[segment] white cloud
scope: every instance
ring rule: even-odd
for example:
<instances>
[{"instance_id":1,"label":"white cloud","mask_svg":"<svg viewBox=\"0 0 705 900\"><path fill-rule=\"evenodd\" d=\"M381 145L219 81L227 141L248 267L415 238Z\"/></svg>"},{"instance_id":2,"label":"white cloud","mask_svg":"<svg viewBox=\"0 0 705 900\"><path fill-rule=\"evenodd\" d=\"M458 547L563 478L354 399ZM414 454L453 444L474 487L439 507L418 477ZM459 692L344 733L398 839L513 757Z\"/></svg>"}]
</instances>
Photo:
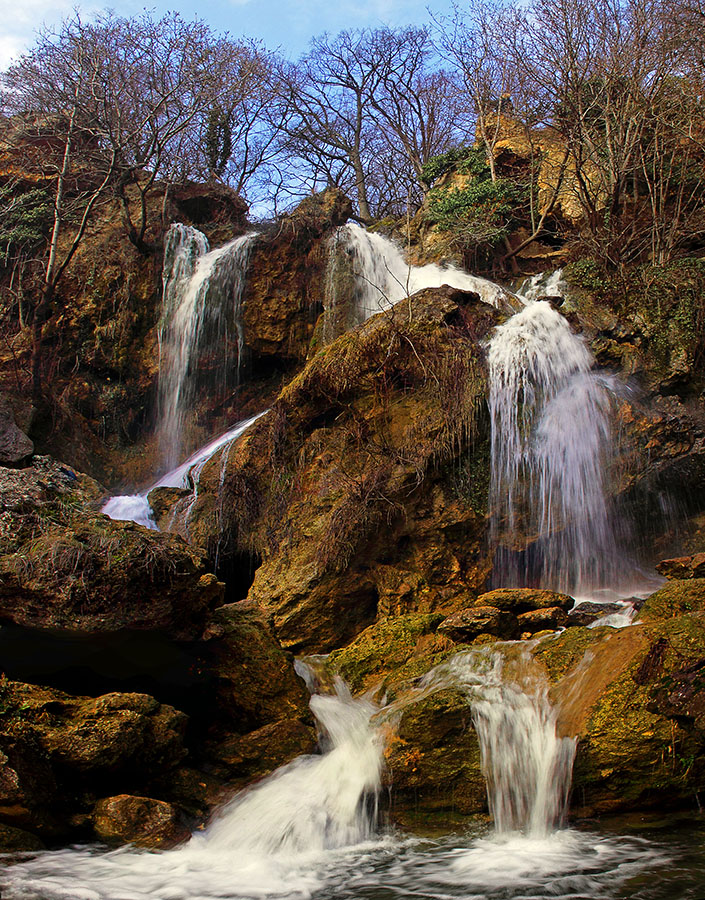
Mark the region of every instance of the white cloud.
<instances>
[{"instance_id":1,"label":"white cloud","mask_svg":"<svg viewBox=\"0 0 705 900\"><path fill-rule=\"evenodd\" d=\"M11 62L28 49L34 41L35 31L45 25L50 27L59 25L62 20L77 10L76 4L70 0L24 0L15 4L12 17L5 15L0 38L0 71L4 70ZM89 10L84 9L83 13L90 14Z\"/></svg>"}]
</instances>

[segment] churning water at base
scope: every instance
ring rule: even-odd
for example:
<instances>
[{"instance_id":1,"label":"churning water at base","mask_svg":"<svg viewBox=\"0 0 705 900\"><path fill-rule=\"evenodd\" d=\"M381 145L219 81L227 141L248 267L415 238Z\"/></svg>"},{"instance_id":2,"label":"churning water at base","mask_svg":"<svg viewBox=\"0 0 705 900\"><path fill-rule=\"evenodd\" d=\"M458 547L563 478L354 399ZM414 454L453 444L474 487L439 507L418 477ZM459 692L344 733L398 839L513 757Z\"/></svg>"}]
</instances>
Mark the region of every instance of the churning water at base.
<instances>
[{"instance_id":1,"label":"churning water at base","mask_svg":"<svg viewBox=\"0 0 705 900\"><path fill-rule=\"evenodd\" d=\"M161 853L126 848L106 853L97 848L78 848L44 853L0 871L0 896L6 899L33 898L48 900L195 900L279 896L307 898L327 880L327 869L338 850L367 842L375 830L383 745L369 723L374 707L364 701L354 701L341 683L336 695L312 697L310 705L324 733L328 750L321 756L302 756L224 806L203 832L195 833L184 847Z\"/></svg>"}]
</instances>

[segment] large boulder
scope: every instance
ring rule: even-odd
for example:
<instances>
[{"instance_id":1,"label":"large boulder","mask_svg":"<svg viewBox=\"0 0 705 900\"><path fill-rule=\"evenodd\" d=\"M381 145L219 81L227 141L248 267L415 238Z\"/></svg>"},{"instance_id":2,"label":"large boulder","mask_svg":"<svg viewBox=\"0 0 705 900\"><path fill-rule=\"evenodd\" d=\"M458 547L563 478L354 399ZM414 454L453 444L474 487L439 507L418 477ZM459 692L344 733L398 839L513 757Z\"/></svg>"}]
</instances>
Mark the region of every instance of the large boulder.
<instances>
[{"instance_id":1,"label":"large boulder","mask_svg":"<svg viewBox=\"0 0 705 900\"><path fill-rule=\"evenodd\" d=\"M207 568L205 557L176 536L155 532L130 522L115 522L94 511L103 490L92 479L48 458L38 457L24 470L0 469L0 622L31 628L92 634L134 630L155 630L178 639L194 639L201 635L209 611L223 601L224 588Z\"/></svg>"},{"instance_id":2,"label":"large boulder","mask_svg":"<svg viewBox=\"0 0 705 900\"><path fill-rule=\"evenodd\" d=\"M184 743L187 717L179 711L143 694L108 694L96 698L72 696L53 689L4 680L0 688L1 713L0 720L0 823L50 836L69 835L72 828L81 827L97 792L105 793L108 788L135 788L177 766L187 752Z\"/></svg>"},{"instance_id":3,"label":"large boulder","mask_svg":"<svg viewBox=\"0 0 705 900\"><path fill-rule=\"evenodd\" d=\"M483 416L485 377L480 342L497 320L499 313L473 295L446 288L423 291L327 345L282 392L270 411L256 422L225 457L216 454L201 472L198 496L190 514L189 532L200 545L217 549L223 567L231 560L249 559L255 570L248 596L270 611L281 643L297 651L327 651L345 644L380 616L456 610L479 592L486 580L491 562L484 541L487 489L487 433Z\"/></svg>"},{"instance_id":4,"label":"large boulder","mask_svg":"<svg viewBox=\"0 0 705 900\"><path fill-rule=\"evenodd\" d=\"M123 844L127 843L150 849L168 849L188 839L190 835L178 810L172 804L146 797L123 794L102 799L95 806L92 817L94 830L98 838L107 843Z\"/></svg>"}]
</instances>

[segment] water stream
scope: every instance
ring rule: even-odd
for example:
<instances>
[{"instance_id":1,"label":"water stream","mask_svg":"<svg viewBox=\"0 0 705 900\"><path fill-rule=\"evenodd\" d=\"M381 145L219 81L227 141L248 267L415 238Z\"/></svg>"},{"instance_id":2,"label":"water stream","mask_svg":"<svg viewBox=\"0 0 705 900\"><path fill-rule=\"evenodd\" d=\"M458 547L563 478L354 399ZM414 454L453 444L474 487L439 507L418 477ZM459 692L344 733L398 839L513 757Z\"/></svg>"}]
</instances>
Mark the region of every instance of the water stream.
<instances>
[{"instance_id":1,"label":"water stream","mask_svg":"<svg viewBox=\"0 0 705 900\"><path fill-rule=\"evenodd\" d=\"M339 334L422 289L447 285L462 290L478 293L483 301L499 307L514 301L510 292L489 280L475 276L453 265L430 264L419 266L409 264L399 246L387 237L371 232L356 224L347 224L337 229L330 242L324 301L324 341L328 342Z\"/></svg>"},{"instance_id":2,"label":"water stream","mask_svg":"<svg viewBox=\"0 0 705 900\"><path fill-rule=\"evenodd\" d=\"M236 238L220 248L210 251L205 236L189 226L174 224L166 236L163 272L163 309L159 332L159 414L158 431L162 456L167 467L173 468L181 457L185 431L199 387L205 387L211 400L222 399L238 379L243 346L243 334L240 311L250 253L258 234L254 232Z\"/></svg>"},{"instance_id":3,"label":"water stream","mask_svg":"<svg viewBox=\"0 0 705 900\"><path fill-rule=\"evenodd\" d=\"M190 488L192 494L188 501L191 505L196 499L201 471L210 458L223 448L228 448L258 419L265 414L266 410L261 413L239 422L190 456L187 460L165 474L141 493L129 495L117 495L112 497L103 505L101 512L115 520L132 521L154 530L158 529L148 498L149 492L160 487Z\"/></svg>"}]
</instances>

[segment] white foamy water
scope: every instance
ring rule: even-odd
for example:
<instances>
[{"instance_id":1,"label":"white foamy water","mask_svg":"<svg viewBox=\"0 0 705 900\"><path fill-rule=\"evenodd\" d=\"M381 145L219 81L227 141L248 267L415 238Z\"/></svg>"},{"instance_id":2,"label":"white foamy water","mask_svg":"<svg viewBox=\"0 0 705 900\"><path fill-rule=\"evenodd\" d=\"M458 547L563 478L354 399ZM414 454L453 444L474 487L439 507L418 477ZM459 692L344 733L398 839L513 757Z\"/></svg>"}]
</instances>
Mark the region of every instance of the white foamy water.
<instances>
[{"instance_id":1,"label":"white foamy water","mask_svg":"<svg viewBox=\"0 0 705 900\"><path fill-rule=\"evenodd\" d=\"M516 300L510 292L491 281L475 276L453 265L442 266L435 264L416 266L408 264L401 249L393 241L379 234L369 232L359 225L347 224L337 230L331 241L326 282L324 340L328 341L343 331L388 308L400 300L422 289L447 285L463 290L477 292L483 301L497 307L507 306ZM340 302L348 304L349 308L339 309ZM353 279L345 283L349 275Z\"/></svg>"},{"instance_id":2,"label":"white foamy water","mask_svg":"<svg viewBox=\"0 0 705 900\"><path fill-rule=\"evenodd\" d=\"M159 530L147 497L149 492L159 487L193 488L191 502L195 501L201 472L208 460L223 447L231 446L255 421L265 414L266 410L261 413L239 422L230 429L195 452L184 462L160 478L143 492L135 495L121 495L109 498L100 511L115 520L136 522L154 530Z\"/></svg>"},{"instance_id":3,"label":"white foamy water","mask_svg":"<svg viewBox=\"0 0 705 900\"><path fill-rule=\"evenodd\" d=\"M494 582L502 586L538 585L563 591L578 597L588 597L605 588L615 588L635 574L635 567L620 551L621 533L627 526L615 516L610 496L609 467L614 455L616 439L612 427L615 403L621 388L616 379L593 371L593 358L582 337L573 334L566 320L547 302L532 302L497 329L489 344L490 404L492 431L490 509L492 541L498 546L495 562ZM530 544L528 550L515 545L519 534Z\"/></svg>"},{"instance_id":4,"label":"white foamy water","mask_svg":"<svg viewBox=\"0 0 705 900\"><path fill-rule=\"evenodd\" d=\"M246 234L215 250L210 250L205 236L189 226L174 224L166 236L163 272L163 310L159 333L160 359L159 382L159 436L164 460L168 466L174 466L181 453L184 428L196 395L200 357L207 355L214 381L208 386L213 395L223 394L237 378L243 343L240 309L250 254L257 233Z\"/></svg>"},{"instance_id":5,"label":"white foamy water","mask_svg":"<svg viewBox=\"0 0 705 900\"><path fill-rule=\"evenodd\" d=\"M0 871L0 895L8 900L31 898L47 900L231 900L235 898L275 897L306 898L327 879L327 869L339 849L366 842L376 826L376 798L380 784L383 744L368 723L374 708L364 701L354 701L342 684L335 696L313 696L311 708L326 736L328 748L324 755L300 757L251 789L238 795L219 812L204 831L194 834L187 844L174 850L158 853L125 848L110 853L94 848L78 848L44 853Z\"/></svg>"},{"instance_id":6,"label":"white foamy water","mask_svg":"<svg viewBox=\"0 0 705 900\"><path fill-rule=\"evenodd\" d=\"M544 838L564 821L576 744L575 738L558 737L556 727L556 712L548 700L548 681L533 661L529 651L516 644L499 645L458 654L434 669L421 682L421 691L449 686L459 687L467 694L480 747L483 770L487 786L488 802L498 836L521 832L533 838Z\"/></svg>"}]
</instances>

